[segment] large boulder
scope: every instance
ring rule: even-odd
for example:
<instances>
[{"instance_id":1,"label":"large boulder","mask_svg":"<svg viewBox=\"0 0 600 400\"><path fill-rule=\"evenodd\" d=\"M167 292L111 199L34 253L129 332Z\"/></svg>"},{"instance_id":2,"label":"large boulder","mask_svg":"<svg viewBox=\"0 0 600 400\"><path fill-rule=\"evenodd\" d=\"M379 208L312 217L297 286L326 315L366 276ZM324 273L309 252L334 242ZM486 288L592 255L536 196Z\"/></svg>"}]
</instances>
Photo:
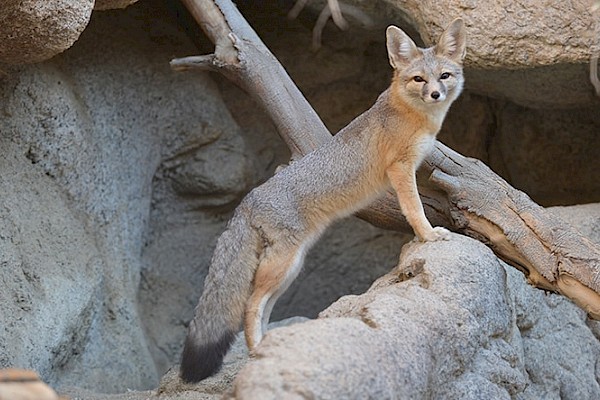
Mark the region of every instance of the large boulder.
<instances>
[{"instance_id":1,"label":"large boulder","mask_svg":"<svg viewBox=\"0 0 600 400\"><path fill-rule=\"evenodd\" d=\"M249 362L238 374L228 398L244 399L261 398L395 398L428 399L536 398L591 399L600 397L600 388L594 371L600 359L600 343L588 325L585 313L563 297L547 294L527 286L521 274L501 262L484 245L471 239L454 235L450 241L422 244L413 242L404 247L398 267L375 282L371 289L363 295L343 297L322 313L320 319L270 331Z\"/></svg>"},{"instance_id":2,"label":"large boulder","mask_svg":"<svg viewBox=\"0 0 600 400\"><path fill-rule=\"evenodd\" d=\"M46 60L62 52L72 46L87 25L94 6L94 0L62 0L50 1L28 0L5 0L0 8L0 63L14 64L33 63Z\"/></svg>"},{"instance_id":3,"label":"large boulder","mask_svg":"<svg viewBox=\"0 0 600 400\"><path fill-rule=\"evenodd\" d=\"M0 319L0 365L36 369L46 381L58 387L75 386L106 392L155 387L160 375L154 363L153 330L146 332L140 316L137 296L143 264L142 253L156 238L152 220L153 185L161 193L181 192L180 210L194 205L185 202L195 190L210 197L217 193L225 200L208 202L214 206L231 201L247 189L249 171L239 130L220 98L218 89L206 74L183 75L171 73L168 63L173 54L193 54L194 48L167 18L154 20L156 8L133 8L130 14L115 12L99 13L74 47L49 62L7 69L0 85L1 112L0 127L1 174L0 223L2 302L6 311ZM181 304L174 313L185 319ZM157 171L171 178L166 185ZM211 252L198 250L206 261ZM222 227L224 220L206 223ZM205 235L213 235L214 228L207 227ZM173 245L171 255L181 250ZM193 238L202 243L202 234ZM160 195L153 197L160 204Z\"/></svg>"},{"instance_id":4,"label":"large boulder","mask_svg":"<svg viewBox=\"0 0 600 400\"><path fill-rule=\"evenodd\" d=\"M600 12L593 12L591 0L578 0L566 2L522 2L507 0L492 2L479 2L472 0L449 0L430 2L415 0L385 0L377 3L358 0L346 0L371 18L377 30L383 25L392 24L401 25L409 31L420 35L420 42L429 45L434 44L443 30L454 18L461 17L465 22L468 38L468 49L465 64L468 68L467 75L467 87L480 93L500 99L506 99L526 107L547 108L561 108L581 106L595 101L594 90L588 78L590 55L600 53ZM321 3L313 3L315 7L320 7Z\"/></svg>"},{"instance_id":5,"label":"large boulder","mask_svg":"<svg viewBox=\"0 0 600 400\"><path fill-rule=\"evenodd\" d=\"M410 22L414 23L426 43L434 43L446 24L453 19L459 17L463 18L467 27L469 41L468 64L479 69L502 68L525 68L566 63L589 63L590 49L598 47L597 16L592 13L592 2L588 0L576 0L568 2L547 3L543 2L520 2L509 0L482 3L472 0L448 0L431 3L412 1L386 0L390 4L407 14Z\"/></svg>"},{"instance_id":6,"label":"large boulder","mask_svg":"<svg viewBox=\"0 0 600 400\"><path fill-rule=\"evenodd\" d=\"M596 399L600 393L595 371L600 358L600 322L588 319L584 312L562 296L544 292L529 285L520 272L497 259L484 245L469 238L453 235L451 241L422 244L412 242L404 247L397 267L375 282L364 295L343 297L322 313L316 321L288 321L283 328L273 325L254 355L249 360L241 334L225 359L223 370L215 376L192 386L180 383L176 367L164 377L160 389L150 397L165 400L184 398L219 398L222 392L229 398L324 398L434 398L453 399L512 398L535 399L543 398ZM600 203L581 206L550 208L559 216L600 244Z\"/></svg>"}]
</instances>

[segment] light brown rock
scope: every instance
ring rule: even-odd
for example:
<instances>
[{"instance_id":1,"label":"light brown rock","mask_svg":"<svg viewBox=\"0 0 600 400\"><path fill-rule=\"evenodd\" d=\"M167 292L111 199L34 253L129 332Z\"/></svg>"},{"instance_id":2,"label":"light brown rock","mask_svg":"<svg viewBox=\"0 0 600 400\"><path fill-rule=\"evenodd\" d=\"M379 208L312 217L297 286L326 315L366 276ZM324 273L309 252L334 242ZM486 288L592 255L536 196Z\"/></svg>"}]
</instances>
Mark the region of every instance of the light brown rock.
<instances>
[{"instance_id":1,"label":"light brown rock","mask_svg":"<svg viewBox=\"0 0 600 400\"><path fill-rule=\"evenodd\" d=\"M482 2L474 0L448 0L429 2L414 0L386 0L385 6L373 7L371 3L357 0L345 0L355 5L381 24L407 24L420 35L425 45L433 44L446 25L455 18L460 17L466 22L468 46L465 64L467 68L467 88L496 98L507 99L528 107L572 107L595 101L594 89L588 77L590 55L600 52L600 12L592 12L592 0L542 2L530 1L522 2L507 0Z\"/></svg>"},{"instance_id":2,"label":"light brown rock","mask_svg":"<svg viewBox=\"0 0 600 400\"><path fill-rule=\"evenodd\" d=\"M34 63L48 59L62 52L68 48L77 40L89 21L95 0L65 0L47 1L25 0L5 0L0 8L0 63L13 64Z\"/></svg>"},{"instance_id":3,"label":"light brown rock","mask_svg":"<svg viewBox=\"0 0 600 400\"><path fill-rule=\"evenodd\" d=\"M496 68L528 68L535 66L553 65L559 63L585 63L589 61L590 49L598 44L598 38L595 34L597 22L591 13L591 0L577 0L566 2L521 2L510 0L483 2L472 0L448 0L439 2L401 1L392 1L397 7L407 9L418 26L418 30L427 43L433 43L442 30L445 21L458 17L463 18L468 29L469 47L467 62L469 66L483 69Z\"/></svg>"}]
</instances>

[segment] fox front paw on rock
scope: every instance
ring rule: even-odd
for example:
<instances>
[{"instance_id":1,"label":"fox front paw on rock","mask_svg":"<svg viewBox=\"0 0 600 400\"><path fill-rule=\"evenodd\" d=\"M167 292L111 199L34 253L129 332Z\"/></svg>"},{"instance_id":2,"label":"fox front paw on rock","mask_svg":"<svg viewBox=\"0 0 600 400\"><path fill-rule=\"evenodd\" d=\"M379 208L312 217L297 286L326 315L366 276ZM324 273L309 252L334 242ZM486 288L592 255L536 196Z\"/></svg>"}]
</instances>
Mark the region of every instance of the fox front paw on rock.
<instances>
[{"instance_id":1,"label":"fox front paw on rock","mask_svg":"<svg viewBox=\"0 0 600 400\"><path fill-rule=\"evenodd\" d=\"M427 231L423 236L417 236L420 241L427 242L437 241L444 240L449 240L451 232L447 229L443 227L434 227L429 231Z\"/></svg>"}]
</instances>

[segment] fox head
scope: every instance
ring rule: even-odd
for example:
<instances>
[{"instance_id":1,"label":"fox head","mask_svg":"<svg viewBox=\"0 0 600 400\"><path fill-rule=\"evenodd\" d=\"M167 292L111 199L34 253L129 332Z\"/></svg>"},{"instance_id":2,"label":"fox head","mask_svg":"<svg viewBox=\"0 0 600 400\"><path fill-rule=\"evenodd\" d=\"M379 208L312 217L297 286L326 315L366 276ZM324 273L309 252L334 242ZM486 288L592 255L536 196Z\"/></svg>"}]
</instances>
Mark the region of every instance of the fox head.
<instances>
[{"instance_id":1,"label":"fox head","mask_svg":"<svg viewBox=\"0 0 600 400\"><path fill-rule=\"evenodd\" d=\"M412 39L400 29L394 26L388 26L386 33L388 54L390 63L394 70L394 95L399 96L406 102L417 107L425 105L450 105L458 96L462 90L464 82L462 64L466 49L466 42L464 26L462 19L455 19L446 29L435 46L426 49L418 48Z\"/></svg>"}]
</instances>

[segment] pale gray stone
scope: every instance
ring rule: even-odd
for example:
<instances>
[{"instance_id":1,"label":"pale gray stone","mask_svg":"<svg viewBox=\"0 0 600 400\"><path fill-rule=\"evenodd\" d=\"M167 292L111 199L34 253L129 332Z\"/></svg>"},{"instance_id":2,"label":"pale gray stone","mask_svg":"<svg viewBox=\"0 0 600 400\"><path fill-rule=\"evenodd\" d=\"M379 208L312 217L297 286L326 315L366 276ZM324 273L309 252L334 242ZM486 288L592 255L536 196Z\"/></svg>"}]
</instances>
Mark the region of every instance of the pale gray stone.
<instances>
[{"instance_id":1,"label":"pale gray stone","mask_svg":"<svg viewBox=\"0 0 600 400\"><path fill-rule=\"evenodd\" d=\"M219 398L248 360L241 339L227 356L222 374L188 389L164 384L159 391L132 392L113 396L96 393L155 388L163 372L177 363L186 327L200 293L216 237L221 233L234 206L248 189L267 178L288 155L264 113L238 89L202 73L172 73L167 64L172 57L199 53L159 0L147 0L124 10L96 14L73 48L43 64L4 69L0 75L0 263L0 300L6 310L0 316L0 364L36 368L44 379L67 394L83 399ZM303 397L315 392L333 398L393 398L402 394L442 399L497 398L598 398L600 327L566 299L529 287L520 273L500 263L486 248L467 239L456 237L450 243L408 247L403 259L425 260L424 272L397 284L398 269L377 282L367 294L343 297L325 312L321 319L271 331L260 351L265 357L251 362L236 384L237 393L289 393ZM582 47L564 51L576 64L545 65L541 53L520 71L510 70L520 59L509 51L510 38L500 44L471 19L485 7L466 9L471 40L467 92L450 113L443 135L458 150L469 149L527 192L550 204L597 200L597 102L590 99L587 81L577 81L587 67L579 52L589 38L574 38ZM390 74L381 33L355 29L340 33L334 28L327 30L321 52L310 52L310 24L296 23L287 33L280 22L256 26L334 132L368 106L388 83ZM406 235L378 230L352 217L331 228L310 254L303 273L277 306L275 319L300 314L313 317L343 294L359 294L395 264ZM595 205L552 209L595 240L600 240L600 209ZM454 14L438 12L443 3L420 9L411 23L428 42ZM171 370L162 382L176 382L176 370ZM565 18L573 17L575 33L582 22L566 10ZM484 54L479 46L487 40L495 46ZM284 375L261 376L269 371L286 371ZM369 11L384 14L378 4ZM415 273L421 264L408 262Z\"/></svg>"},{"instance_id":2,"label":"pale gray stone","mask_svg":"<svg viewBox=\"0 0 600 400\"><path fill-rule=\"evenodd\" d=\"M318 320L270 331L256 351L256 356L239 373L228 396L241 399L313 398L328 399L340 398L355 399L431 398L448 399L514 398L527 399L552 398L592 399L600 397L600 387L595 377L595 366L600 358L600 343L586 324L587 316L564 297L545 293L526 284L522 274L500 262L485 246L471 239L454 235L450 241L424 244L410 243L404 247L399 267L380 279L364 295L344 297L323 312Z\"/></svg>"},{"instance_id":3,"label":"pale gray stone","mask_svg":"<svg viewBox=\"0 0 600 400\"><path fill-rule=\"evenodd\" d=\"M182 38L173 24L153 20L154 10L137 8L129 14L99 13L76 45L67 52L45 63L11 69L0 84L0 150L2 154L2 228L2 300L12 312L2 313L0 327L0 366L16 366L37 369L45 380L56 387L74 386L108 393L155 387L163 371L158 372L154 359L159 345L153 325L164 321L140 318L138 299L144 250L152 247L158 230L149 221L173 192L183 193L179 212L201 205L218 206L238 198L250 180L239 129L223 104L213 81L205 74L184 75L171 72L168 63L174 52L185 54L195 51L188 40ZM164 313L183 324L185 308L183 300ZM209 199L186 203L189 192L200 192ZM188 231L189 241L202 242L203 238ZM226 221L206 219L220 228ZM182 247L172 246L170 255L177 254ZM161 326L156 328L169 333L178 332Z\"/></svg>"}]
</instances>

